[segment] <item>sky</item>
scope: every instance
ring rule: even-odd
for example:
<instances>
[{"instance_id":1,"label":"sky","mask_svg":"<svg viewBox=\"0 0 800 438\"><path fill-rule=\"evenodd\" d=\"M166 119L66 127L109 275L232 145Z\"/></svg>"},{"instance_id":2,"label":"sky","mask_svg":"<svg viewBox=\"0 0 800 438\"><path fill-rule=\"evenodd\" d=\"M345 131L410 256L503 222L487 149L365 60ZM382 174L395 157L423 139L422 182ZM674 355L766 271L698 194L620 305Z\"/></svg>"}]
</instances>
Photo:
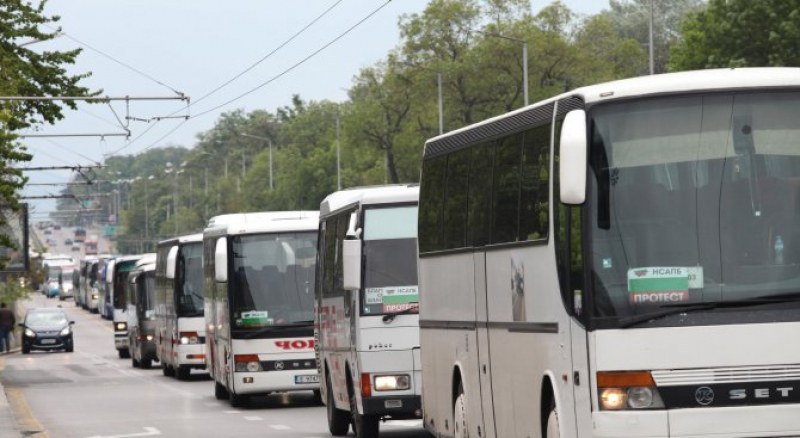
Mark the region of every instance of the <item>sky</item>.
<instances>
[{"instance_id":1,"label":"sky","mask_svg":"<svg viewBox=\"0 0 800 438\"><path fill-rule=\"evenodd\" d=\"M59 25L64 33L52 41L30 44L31 50L64 50L84 48L75 65L67 67L70 74L92 72L81 84L111 97L175 97L180 93L191 98L191 105L179 100L144 100L108 105L79 103L79 111L65 111L65 118L55 124L42 126L35 134L58 135L45 138L26 137L22 140L34 157L27 167L91 165L112 154L136 154L148 148L171 145L193 148L198 134L211 129L221 113L242 109L248 112L258 109L274 110L289 104L295 93L305 100L345 101L354 76L362 68L372 66L400 43L398 21L403 15L422 13L428 0L315 0L293 1L265 0L113 0L49 0L44 13L61 17ZM608 7L608 0L562 0L572 11L590 16ZM33 184L68 182L72 172L51 170L25 173ZM126 115L144 120L173 115L192 115L191 120L129 121L130 138L121 137ZM22 193L27 196L54 195L65 186L28 186ZM55 201L28 201L34 206L34 221L55 208ZM202 98L266 56L265 60L219 91ZM534 13L552 1L531 0ZM279 47L319 17L323 16L285 46ZM105 136L73 137L77 134L109 134ZM242 98L226 104L244 93Z\"/></svg>"}]
</instances>

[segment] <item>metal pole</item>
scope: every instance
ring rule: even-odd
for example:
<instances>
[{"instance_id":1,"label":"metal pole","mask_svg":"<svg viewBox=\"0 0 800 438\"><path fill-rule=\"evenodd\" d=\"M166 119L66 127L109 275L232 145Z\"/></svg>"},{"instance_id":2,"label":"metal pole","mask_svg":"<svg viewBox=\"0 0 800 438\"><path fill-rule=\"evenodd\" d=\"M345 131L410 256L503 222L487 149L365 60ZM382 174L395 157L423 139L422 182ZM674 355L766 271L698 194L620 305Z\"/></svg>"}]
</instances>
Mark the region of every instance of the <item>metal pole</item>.
<instances>
[{"instance_id":1,"label":"metal pole","mask_svg":"<svg viewBox=\"0 0 800 438\"><path fill-rule=\"evenodd\" d=\"M337 190L342 190L341 181L341 174L340 169L341 165L340 158L340 116L337 110L336 119L336 155L337 177Z\"/></svg>"},{"instance_id":2,"label":"metal pole","mask_svg":"<svg viewBox=\"0 0 800 438\"><path fill-rule=\"evenodd\" d=\"M147 180L146 178L144 183L145 185L145 238L147 241L149 234L149 218L148 197L148 192L147 187L148 185Z\"/></svg>"},{"instance_id":3,"label":"metal pole","mask_svg":"<svg viewBox=\"0 0 800 438\"><path fill-rule=\"evenodd\" d=\"M649 69L650 75L654 75L654 46L653 42L654 38L653 34L654 20L654 0L651 0L650 3L649 32Z\"/></svg>"},{"instance_id":4,"label":"metal pole","mask_svg":"<svg viewBox=\"0 0 800 438\"><path fill-rule=\"evenodd\" d=\"M270 189L272 190L274 186L273 185L273 152L272 143L271 139L268 139L269 149L269 179Z\"/></svg>"},{"instance_id":5,"label":"metal pole","mask_svg":"<svg viewBox=\"0 0 800 438\"><path fill-rule=\"evenodd\" d=\"M523 42L523 77L524 99L524 105L528 106L529 102L528 85L528 47L527 42Z\"/></svg>"},{"instance_id":6,"label":"metal pole","mask_svg":"<svg viewBox=\"0 0 800 438\"><path fill-rule=\"evenodd\" d=\"M228 160L227 155L224 160L224 176L227 180L228 176Z\"/></svg>"},{"instance_id":7,"label":"metal pole","mask_svg":"<svg viewBox=\"0 0 800 438\"><path fill-rule=\"evenodd\" d=\"M174 234L178 235L178 209L177 202L178 180L177 182L178 177L177 170L174 175L173 186L173 207L174 229Z\"/></svg>"},{"instance_id":8,"label":"metal pole","mask_svg":"<svg viewBox=\"0 0 800 438\"><path fill-rule=\"evenodd\" d=\"M442 76L441 72L437 71L436 74L437 74L438 96L438 101L439 123L439 134L442 135L443 133L443 93Z\"/></svg>"},{"instance_id":9,"label":"metal pole","mask_svg":"<svg viewBox=\"0 0 800 438\"><path fill-rule=\"evenodd\" d=\"M189 202L189 206L190 210L193 210L193 176L191 173L189 176L189 195L190 193Z\"/></svg>"},{"instance_id":10,"label":"metal pole","mask_svg":"<svg viewBox=\"0 0 800 438\"><path fill-rule=\"evenodd\" d=\"M204 199L205 213L205 219L208 219L209 215L208 214L208 167L205 167L205 173L204 171L205 179Z\"/></svg>"}]
</instances>

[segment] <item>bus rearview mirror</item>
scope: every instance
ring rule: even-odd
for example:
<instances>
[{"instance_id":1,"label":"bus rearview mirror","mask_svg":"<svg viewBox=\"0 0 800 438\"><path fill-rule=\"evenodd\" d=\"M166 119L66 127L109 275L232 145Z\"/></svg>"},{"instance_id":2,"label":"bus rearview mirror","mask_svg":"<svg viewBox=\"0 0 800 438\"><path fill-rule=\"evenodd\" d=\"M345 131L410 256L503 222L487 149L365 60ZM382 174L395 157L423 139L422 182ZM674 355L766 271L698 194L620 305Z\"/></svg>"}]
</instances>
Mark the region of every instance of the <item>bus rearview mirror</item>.
<instances>
[{"instance_id":1,"label":"bus rearview mirror","mask_svg":"<svg viewBox=\"0 0 800 438\"><path fill-rule=\"evenodd\" d=\"M227 240L224 236L217 240L215 250L214 260L215 280L217 282L228 282L228 268L227 245Z\"/></svg>"},{"instance_id":2,"label":"bus rearview mirror","mask_svg":"<svg viewBox=\"0 0 800 438\"><path fill-rule=\"evenodd\" d=\"M343 240L343 286L345 290L359 290L361 287L361 241L354 239L352 240Z\"/></svg>"},{"instance_id":3,"label":"bus rearview mirror","mask_svg":"<svg viewBox=\"0 0 800 438\"><path fill-rule=\"evenodd\" d=\"M573 110L566 115L561 129L559 159L559 175L560 199L562 203L570 205L579 205L584 203L586 194L587 148L586 114L584 110Z\"/></svg>"},{"instance_id":4,"label":"bus rearview mirror","mask_svg":"<svg viewBox=\"0 0 800 438\"><path fill-rule=\"evenodd\" d=\"M175 268L177 259L178 245L171 247L168 253L167 259L166 272L165 274L167 279L175 279Z\"/></svg>"}]
</instances>

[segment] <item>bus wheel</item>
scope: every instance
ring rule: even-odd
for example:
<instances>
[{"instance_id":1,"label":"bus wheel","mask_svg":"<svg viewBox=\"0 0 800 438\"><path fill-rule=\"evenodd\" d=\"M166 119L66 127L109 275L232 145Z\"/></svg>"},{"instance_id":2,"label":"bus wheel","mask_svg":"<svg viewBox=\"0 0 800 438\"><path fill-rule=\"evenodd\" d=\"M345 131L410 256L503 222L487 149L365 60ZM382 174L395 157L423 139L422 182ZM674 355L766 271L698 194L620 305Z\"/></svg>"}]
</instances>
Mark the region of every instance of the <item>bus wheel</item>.
<instances>
[{"instance_id":1,"label":"bus wheel","mask_svg":"<svg viewBox=\"0 0 800 438\"><path fill-rule=\"evenodd\" d=\"M215 398L218 400L225 400L229 398L229 395L227 390L221 383L217 382L215 382Z\"/></svg>"},{"instance_id":2,"label":"bus wheel","mask_svg":"<svg viewBox=\"0 0 800 438\"><path fill-rule=\"evenodd\" d=\"M150 369L152 366L152 360L150 359L143 359L140 361L140 365L142 369Z\"/></svg>"},{"instance_id":3,"label":"bus wheel","mask_svg":"<svg viewBox=\"0 0 800 438\"><path fill-rule=\"evenodd\" d=\"M239 408L246 407L249 401L249 397L245 395L238 395L234 393L229 391L229 401L232 407Z\"/></svg>"},{"instance_id":4,"label":"bus wheel","mask_svg":"<svg viewBox=\"0 0 800 438\"><path fill-rule=\"evenodd\" d=\"M134 357L131 358L132 367L135 368L139 368L140 366L140 362Z\"/></svg>"},{"instance_id":5,"label":"bus wheel","mask_svg":"<svg viewBox=\"0 0 800 438\"><path fill-rule=\"evenodd\" d=\"M122 349L118 350L118 356L121 360L122 359L130 358L130 354L129 349Z\"/></svg>"},{"instance_id":6,"label":"bus wheel","mask_svg":"<svg viewBox=\"0 0 800 438\"><path fill-rule=\"evenodd\" d=\"M352 426L354 433L357 438L377 438L379 435L379 416L375 415L363 415L358 412L354 390L352 382L348 386L349 394Z\"/></svg>"},{"instance_id":7,"label":"bus wheel","mask_svg":"<svg viewBox=\"0 0 800 438\"><path fill-rule=\"evenodd\" d=\"M175 374L178 380L188 380L190 376L191 370L189 367L185 366L179 366L175 368Z\"/></svg>"},{"instance_id":8,"label":"bus wheel","mask_svg":"<svg viewBox=\"0 0 800 438\"><path fill-rule=\"evenodd\" d=\"M463 390L463 387L460 383L458 389L458 394L454 403L453 416L454 438L467 438L469 431L466 414L466 397Z\"/></svg>"},{"instance_id":9,"label":"bus wheel","mask_svg":"<svg viewBox=\"0 0 800 438\"><path fill-rule=\"evenodd\" d=\"M554 403L547 418L545 428L545 438L560 438L560 430L558 417L556 411Z\"/></svg>"},{"instance_id":10,"label":"bus wheel","mask_svg":"<svg viewBox=\"0 0 800 438\"><path fill-rule=\"evenodd\" d=\"M343 436L347 435L350 425L350 419L346 412L336 408L330 383L330 380L326 373L326 408L329 431L333 436Z\"/></svg>"},{"instance_id":11,"label":"bus wheel","mask_svg":"<svg viewBox=\"0 0 800 438\"><path fill-rule=\"evenodd\" d=\"M167 377L169 377L174 376L175 372L174 368L168 365L162 363L162 374Z\"/></svg>"}]
</instances>

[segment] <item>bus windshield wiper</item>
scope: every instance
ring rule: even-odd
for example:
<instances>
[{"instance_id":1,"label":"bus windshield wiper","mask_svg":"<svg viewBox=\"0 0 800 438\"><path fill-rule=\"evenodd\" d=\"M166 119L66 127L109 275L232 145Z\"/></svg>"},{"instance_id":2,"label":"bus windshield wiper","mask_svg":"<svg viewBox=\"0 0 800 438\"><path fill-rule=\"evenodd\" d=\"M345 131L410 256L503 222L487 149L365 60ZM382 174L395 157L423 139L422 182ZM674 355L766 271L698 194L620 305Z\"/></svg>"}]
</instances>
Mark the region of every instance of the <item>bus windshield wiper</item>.
<instances>
[{"instance_id":1,"label":"bus windshield wiper","mask_svg":"<svg viewBox=\"0 0 800 438\"><path fill-rule=\"evenodd\" d=\"M414 313L418 313L419 309L418 305L412 306L402 310L396 312L390 313L385 314L381 320L385 323L389 323L393 321L397 315L407 314Z\"/></svg>"},{"instance_id":2,"label":"bus windshield wiper","mask_svg":"<svg viewBox=\"0 0 800 438\"><path fill-rule=\"evenodd\" d=\"M777 303L797 301L800 297L800 291L795 293L767 295L738 300L720 301L696 303L679 303L667 304L660 306L663 310L620 320L619 328L629 328L643 323L677 314L686 313L723 308L729 308L746 307Z\"/></svg>"}]
</instances>

